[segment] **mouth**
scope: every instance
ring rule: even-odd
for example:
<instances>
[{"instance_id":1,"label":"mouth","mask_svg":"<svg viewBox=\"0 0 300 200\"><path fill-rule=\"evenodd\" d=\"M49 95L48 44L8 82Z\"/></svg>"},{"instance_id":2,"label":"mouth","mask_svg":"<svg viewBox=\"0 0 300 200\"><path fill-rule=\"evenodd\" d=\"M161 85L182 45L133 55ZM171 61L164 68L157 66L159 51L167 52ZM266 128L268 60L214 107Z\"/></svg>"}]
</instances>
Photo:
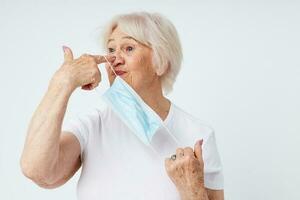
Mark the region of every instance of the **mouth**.
<instances>
[{"instance_id":1,"label":"mouth","mask_svg":"<svg viewBox=\"0 0 300 200\"><path fill-rule=\"evenodd\" d=\"M121 76L127 72L123 71L115 71L115 73L119 76Z\"/></svg>"}]
</instances>

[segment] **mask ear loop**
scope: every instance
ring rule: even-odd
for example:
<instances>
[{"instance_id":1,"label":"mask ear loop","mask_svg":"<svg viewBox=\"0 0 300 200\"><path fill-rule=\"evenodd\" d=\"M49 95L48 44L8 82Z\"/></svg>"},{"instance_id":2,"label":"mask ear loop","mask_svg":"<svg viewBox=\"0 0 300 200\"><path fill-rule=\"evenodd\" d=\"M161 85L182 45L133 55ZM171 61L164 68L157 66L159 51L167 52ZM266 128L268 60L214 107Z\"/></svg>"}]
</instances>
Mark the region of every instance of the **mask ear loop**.
<instances>
[{"instance_id":1,"label":"mask ear loop","mask_svg":"<svg viewBox=\"0 0 300 200\"><path fill-rule=\"evenodd\" d=\"M117 75L115 71L113 68L113 67L110 63L106 57L107 56L103 56L109 65L111 69L115 75L116 77ZM96 87L95 89L99 95L100 94L102 97L103 93L104 92L99 92L101 91Z\"/></svg>"},{"instance_id":2,"label":"mask ear loop","mask_svg":"<svg viewBox=\"0 0 300 200\"><path fill-rule=\"evenodd\" d=\"M103 56L109 65L114 74L117 76L117 75L114 69L113 68L113 67L110 63L106 57L107 56Z\"/></svg>"}]
</instances>

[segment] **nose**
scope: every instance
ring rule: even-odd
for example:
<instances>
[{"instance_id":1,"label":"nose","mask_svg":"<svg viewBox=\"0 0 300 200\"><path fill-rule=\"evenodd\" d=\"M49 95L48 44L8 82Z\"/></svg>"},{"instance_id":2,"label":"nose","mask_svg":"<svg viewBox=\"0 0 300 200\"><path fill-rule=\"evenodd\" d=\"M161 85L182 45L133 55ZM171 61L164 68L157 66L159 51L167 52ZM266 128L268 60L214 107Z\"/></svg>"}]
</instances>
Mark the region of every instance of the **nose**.
<instances>
[{"instance_id":1,"label":"nose","mask_svg":"<svg viewBox=\"0 0 300 200\"><path fill-rule=\"evenodd\" d=\"M115 57L115 59L113 63L113 66L116 67L120 65L121 65L125 64L125 60L122 55L121 52L117 51L116 51L114 55Z\"/></svg>"}]
</instances>

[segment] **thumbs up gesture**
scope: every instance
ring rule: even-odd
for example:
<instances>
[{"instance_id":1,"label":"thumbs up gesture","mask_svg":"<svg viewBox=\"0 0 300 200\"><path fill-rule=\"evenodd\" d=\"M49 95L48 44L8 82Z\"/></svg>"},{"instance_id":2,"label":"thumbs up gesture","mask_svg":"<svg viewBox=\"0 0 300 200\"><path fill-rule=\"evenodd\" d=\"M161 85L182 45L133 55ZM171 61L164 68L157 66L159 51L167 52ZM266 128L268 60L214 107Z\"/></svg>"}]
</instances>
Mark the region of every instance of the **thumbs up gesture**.
<instances>
[{"instance_id":1,"label":"thumbs up gesture","mask_svg":"<svg viewBox=\"0 0 300 200\"><path fill-rule=\"evenodd\" d=\"M204 164L202 156L202 149L203 139L196 142L194 146L194 150L190 147L180 148L176 149L176 154L172 155L171 158L165 158L165 166L167 174L175 185L180 195L182 200L204 200L208 199L206 191L204 187Z\"/></svg>"},{"instance_id":2,"label":"thumbs up gesture","mask_svg":"<svg viewBox=\"0 0 300 200\"><path fill-rule=\"evenodd\" d=\"M73 52L69 47L63 46L64 57L64 61L62 65L56 72L50 81L56 83L61 84L72 91L79 87L85 90L91 90L98 86L101 81L101 74L98 65L102 63L107 62L104 56L98 55L82 54L79 58L75 59L73 57ZM107 55L106 57L110 63L114 61L115 57Z\"/></svg>"}]
</instances>

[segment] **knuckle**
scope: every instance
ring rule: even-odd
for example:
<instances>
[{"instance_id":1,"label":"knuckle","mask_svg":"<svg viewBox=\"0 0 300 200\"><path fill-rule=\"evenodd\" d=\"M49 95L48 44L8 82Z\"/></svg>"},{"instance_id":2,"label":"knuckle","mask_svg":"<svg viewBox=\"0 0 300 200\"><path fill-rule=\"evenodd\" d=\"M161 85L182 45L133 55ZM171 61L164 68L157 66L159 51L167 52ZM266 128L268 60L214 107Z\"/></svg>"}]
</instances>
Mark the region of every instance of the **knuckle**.
<instances>
[{"instance_id":1,"label":"knuckle","mask_svg":"<svg viewBox=\"0 0 300 200\"><path fill-rule=\"evenodd\" d=\"M171 173L174 173L176 170L176 165L172 165L168 167L170 168L169 169Z\"/></svg>"},{"instance_id":2,"label":"knuckle","mask_svg":"<svg viewBox=\"0 0 300 200\"><path fill-rule=\"evenodd\" d=\"M188 155L185 156L185 159L188 161L193 160L193 157L192 156L188 154Z\"/></svg>"},{"instance_id":3,"label":"knuckle","mask_svg":"<svg viewBox=\"0 0 300 200\"><path fill-rule=\"evenodd\" d=\"M98 70L97 69L93 69L92 72L92 76L95 76L95 78L98 74Z\"/></svg>"},{"instance_id":4,"label":"knuckle","mask_svg":"<svg viewBox=\"0 0 300 200\"><path fill-rule=\"evenodd\" d=\"M185 146L184 151L192 151L194 150L190 147L186 147Z\"/></svg>"},{"instance_id":5,"label":"knuckle","mask_svg":"<svg viewBox=\"0 0 300 200\"><path fill-rule=\"evenodd\" d=\"M78 58L85 63L92 64L96 63L93 57L88 54L83 54Z\"/></svg>"},{"instance_id":6,"label":"knuckle","mask_svg":"<svg viewBox=\"0 0 300 200\"><path fill-rule=\"evenodd\" d=\"M174 170L173 169L171 165L167 165L166 168L166 170L168 174L172 174Z\"/></svg>"},{"instance_id":7,"label":"knuckle","mask_svg":"<svg viewBox=\"0 0 300 200\"><path fill-rule=\"evenodd\" d=\"M88 57L89 55L85 53L80 56L81 57Z\"/></svg>"},{"instance_id":8,"label":"knuckle","mask_svg":"<svg viewBox=\"0 0 300 200\"><path fill-rule=\"evenodd\" d=\"M89 57L86 57L87 61L91 63L95 63L94 57L93 59L91 56L87 56Z\"/></svg>"},{"instance_id":9,"label":"knuckle","mask_svg":"<svg viewBox=\"0 0 300 200\"><path fill-rule=\"evenodd\" d=\"M188 155L187 155L184 160L185 161L183 161L185 166L188 166L193 165L194 160L195 160L192 156Z\"/></svg>"}]
</instances>

